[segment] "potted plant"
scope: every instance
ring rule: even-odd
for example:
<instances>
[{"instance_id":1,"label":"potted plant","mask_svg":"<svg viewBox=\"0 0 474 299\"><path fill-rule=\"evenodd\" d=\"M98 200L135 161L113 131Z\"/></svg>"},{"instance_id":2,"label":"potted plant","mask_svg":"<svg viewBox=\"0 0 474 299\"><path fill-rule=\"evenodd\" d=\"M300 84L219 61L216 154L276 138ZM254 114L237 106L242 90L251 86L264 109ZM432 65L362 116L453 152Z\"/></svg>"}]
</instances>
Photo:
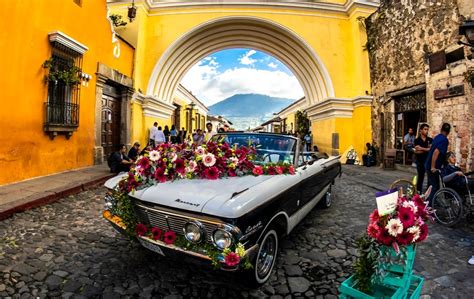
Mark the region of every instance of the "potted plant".
<instances>
[{"instance_id":1,"label":"potted plant","mask_svg":"<svg viewBox=\"0 0 474 299\"><path fill-rule=\"evenodd\" d=\"M423 278L413 275L412 271L416 250L416 244L425 240L428 235L428 229L427 222L430 218L431 211L423 200L428 194L421 196L417 194L413 196L398 196L392 209L387 212L379 214L379 210L375 209L369 217L369 222L366 233L356 241L358 248L359 256L354 266L355 273L340 285L341 298L351 297L358 298L397 298L410 294L411 298L416 298L420 294L423 282Z\"/></svg>"},{"instance_id":2,"label":"potted plant","mask_svg":"<svg viewBox=\"0 0 474 299\"><path fill-rule=\"evenodd\" d=\"M73 64L71 61L67 66L63 67L59 67L57 63L55 63L55 59L56 58L52 57L47 60L42 64L43 68L48 69L48 73L44 79L46 83L51 81L56 83L57 82L62 82L67 86L71 86L80 83L80 78L79 76L81 69Z\"/></svg>"}]
</instances>

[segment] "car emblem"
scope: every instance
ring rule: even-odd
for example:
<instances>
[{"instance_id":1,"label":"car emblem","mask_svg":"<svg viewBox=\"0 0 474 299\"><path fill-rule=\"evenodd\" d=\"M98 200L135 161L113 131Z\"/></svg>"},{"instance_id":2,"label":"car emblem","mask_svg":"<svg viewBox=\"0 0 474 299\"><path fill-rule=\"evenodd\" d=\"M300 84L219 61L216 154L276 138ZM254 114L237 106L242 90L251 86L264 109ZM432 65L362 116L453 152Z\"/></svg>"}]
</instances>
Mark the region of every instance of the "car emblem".
<instances>
[{"instance_id":1,"label":"car emblem","mask_svg":"<svg viewBox=\"0 0 474 299\"><path fill-rule=\"evenodd\" d=\"M175 200L175 202L184 204L193 206L198 207L201 205L197 203L187 202L189 201L184 201L178 198L178 199Z\"/></svg>"}]
</instances>

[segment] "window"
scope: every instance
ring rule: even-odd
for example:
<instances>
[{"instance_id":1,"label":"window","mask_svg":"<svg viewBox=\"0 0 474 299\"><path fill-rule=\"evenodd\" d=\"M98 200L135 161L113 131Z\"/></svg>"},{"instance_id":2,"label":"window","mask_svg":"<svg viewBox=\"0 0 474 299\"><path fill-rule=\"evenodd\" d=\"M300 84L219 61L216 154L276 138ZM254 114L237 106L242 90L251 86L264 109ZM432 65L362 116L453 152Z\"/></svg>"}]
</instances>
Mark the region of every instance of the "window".
<instances>
[{"instance_id":1,"label":"window","mask_svg":"<svg viewBox=\"0 0 474 299\"><path fill-rule=\"evenodd\" d=\"M48 70L45 78L48 88L48 94L45 106L46 113L44 130L48 132L56 132L53 136L60 132L72 132L78 127L79 123L80 76L81 75L82 55L87 48L76 42L62 33L56 32L49 35L52 47L52 56L46 61L44 65Z\"/></svg>"}]
</instances>

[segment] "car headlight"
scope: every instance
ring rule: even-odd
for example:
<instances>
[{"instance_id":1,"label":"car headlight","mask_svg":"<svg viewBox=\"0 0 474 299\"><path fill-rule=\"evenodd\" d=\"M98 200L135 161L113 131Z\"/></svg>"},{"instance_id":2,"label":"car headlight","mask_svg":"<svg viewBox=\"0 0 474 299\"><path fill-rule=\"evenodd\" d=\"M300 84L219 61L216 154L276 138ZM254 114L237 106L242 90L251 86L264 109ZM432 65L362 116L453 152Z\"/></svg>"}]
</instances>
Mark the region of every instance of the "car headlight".
<instances>
[{"instance_id":1,"label":"car headlight","mask_svg":"<svg viewBox=\"0 0 474 299\"><path fill-rule=\"evenodd\" d=\"M230 232L226 231L222 229L218 229L214 231L212 238L214 244L218 249L223 250L231 246L233 238Z\"/></svg>"},{"instance_id":2,"label":"car headlight","mask_svg":"<svg viewBox=\"0 0 474 299\"><path fill-rule=\"evenodd\" d=\"M205 231L201 223L200 223L196 221L190 221L185 224L183 229L185 238L189 241L193 243L197 243L204 239Z\"/></svg>"},{"instance_id":3,"label":"car headlight","mask_svg":"<svg viewBox=\"0 0 474 299\"><path fill-rule=\"evenodd\" d=\"M235 242L240 239L241 235L242 235L239 229L235 226L228 224L222 224L213 232L212 237L212 241L213 243L218 249L223 250L229 247Z\"/></svg>"}]
</instances>

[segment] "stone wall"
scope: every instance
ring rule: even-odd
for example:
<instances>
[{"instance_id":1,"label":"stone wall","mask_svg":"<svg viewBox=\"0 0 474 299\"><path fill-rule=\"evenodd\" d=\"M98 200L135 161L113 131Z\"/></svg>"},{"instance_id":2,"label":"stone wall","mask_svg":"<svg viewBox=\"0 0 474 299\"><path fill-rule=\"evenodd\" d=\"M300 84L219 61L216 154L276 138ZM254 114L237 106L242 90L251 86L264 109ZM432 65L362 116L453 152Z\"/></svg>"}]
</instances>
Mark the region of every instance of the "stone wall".
<instances>
[{"instance_id":1,"label":"stone wall","mask_svg":"<svg viewBox=\"0 0 474 299\"><path fill-rule=\"evenodd\" d=\"M395 139L395 128L394 101L392 97L394 93L401 94L416 90L426 90L427 120L431 127L430 135L438 134L440 125L444 122L448 122L456 126L456 132L450 135L451 150L456 150L463 166L470 169L473 164L474 143L473 142L474 120L471 116L474 110L472 86L466 82L465 75L468 69L472 67L472 59L463 59L447 65L445 70L430 75L428 59L430 54L443 50L449 51L458 47L456 43L461 38L458 34L458 28L465 18L460 14L457 2L452 0L383 0L379 9L366 20L366 28L368 36L367 48L370 62L372 91L374 98L372 112L373 141L380 145L382 149L393 148ZM434 90L445 89L451 86L464 84L465 94L461 96L446 98L439 100L434 100ZM474 5L463 1L462 12L470 11ZM467 48L465 52L466 57L473 56ZM380 118L384 115L384 125Z\"/></svg>"}]
</instances>

